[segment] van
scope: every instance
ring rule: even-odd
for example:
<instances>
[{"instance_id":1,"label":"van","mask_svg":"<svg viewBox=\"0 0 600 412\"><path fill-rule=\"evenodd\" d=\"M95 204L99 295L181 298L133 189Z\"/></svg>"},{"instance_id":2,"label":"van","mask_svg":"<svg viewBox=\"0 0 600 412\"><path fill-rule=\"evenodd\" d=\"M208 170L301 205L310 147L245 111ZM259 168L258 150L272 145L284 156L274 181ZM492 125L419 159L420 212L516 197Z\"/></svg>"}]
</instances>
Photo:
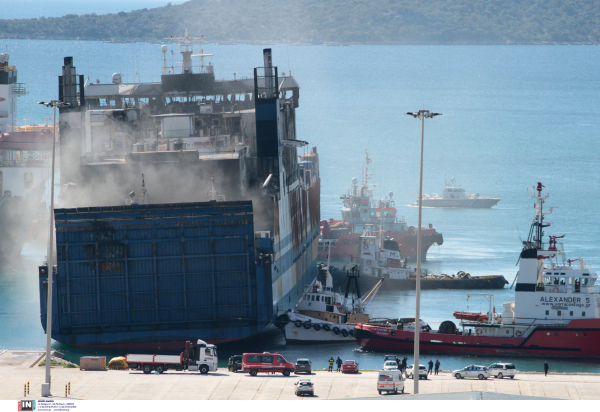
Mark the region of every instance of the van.
<instances>
[{"instance_id":1,"label":"van","mask_svg":"<svg viewBox=\"0 0 600 412\"><path fill-rule=\"evenodd\" d=\"M243 353L242 370L249 373L252 376L256 376L258 372L272 372L270 373L280 372L285 376L289 376L294 370L294 365L289 362L281 355L277 353Z\"/></svg>"},{"instance_id":2,"label":"van","mask_svg":"<svg viewBox=\"0 0 600 412\"><path fill-rule=\"evenodd\" d=\"M384 391L389 393L391 392L396 394L399 391L404 394L404 380L401 371L397 370L393 370L385 371L383 370L378 373L377 385L377 389L380 395Z\"/></svg>"},{"instance_id":3,"label":"van","mask_svg":"<svg viewBox=\"0 0 600 412\"><path fill-rule=\"evenodd\" d=\"M503 363L499 362L489 366L489 371L492 376L502 379L505 377L509 377L513 380L517 372L515 365L511 363Z\"/></svg>"}]
</instances>

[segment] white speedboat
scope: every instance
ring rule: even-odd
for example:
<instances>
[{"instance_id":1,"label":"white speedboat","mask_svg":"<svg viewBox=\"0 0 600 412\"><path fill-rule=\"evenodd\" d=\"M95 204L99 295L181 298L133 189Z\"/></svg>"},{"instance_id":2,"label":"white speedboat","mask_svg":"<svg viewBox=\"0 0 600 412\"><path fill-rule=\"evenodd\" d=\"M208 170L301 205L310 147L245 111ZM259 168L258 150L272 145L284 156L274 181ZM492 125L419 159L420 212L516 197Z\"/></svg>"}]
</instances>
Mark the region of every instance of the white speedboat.
<instances>
[{"instance_id":1,"label":"white speedboat","mask_svg":"<svg viewBox=\"0 0 600 412\"><path fill-rule=\"evenodd\" d=\"M422 207L449 208L490 208L497 204L502 199L481 196L477 193L468 193L459 185L457 185L454 178L446 181L445 187L441 195L435 193L431 195L424 194L422 198ZM418 201L410 205L414 206L418 206Z\"/></svg>"}]
</instances>

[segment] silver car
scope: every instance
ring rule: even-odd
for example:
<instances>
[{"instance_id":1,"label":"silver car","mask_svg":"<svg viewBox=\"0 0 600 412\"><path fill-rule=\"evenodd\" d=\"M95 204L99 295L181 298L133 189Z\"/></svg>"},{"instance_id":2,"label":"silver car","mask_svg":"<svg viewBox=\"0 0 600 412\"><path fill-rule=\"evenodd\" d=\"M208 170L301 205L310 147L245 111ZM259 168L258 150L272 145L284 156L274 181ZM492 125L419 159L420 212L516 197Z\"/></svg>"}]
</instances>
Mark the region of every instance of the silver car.
<instances>
[{"instance_id":1,"label":"silver car","mask_svg":"<svg viewBox=\"0 0 600 412\"><path fill-rule=\"evenodd\" d=\"M307 394L313 396L314 394L314 385L310 379L302 379L295 383L295 395L298 396L303 396Z\"/></svg>"},{"instance_id":2,"label":"silver car","mask_svg":"<svg viewBox=\"0 0 600 412\"><path fill-rule=\"evenodd\" d=\"M457 379L472 378L477 378L481 380L487 379L491 376L489 371L487 367L478 365L470 365L462 369L453 371L451 375Z\"/></svg>"}]
</instances>

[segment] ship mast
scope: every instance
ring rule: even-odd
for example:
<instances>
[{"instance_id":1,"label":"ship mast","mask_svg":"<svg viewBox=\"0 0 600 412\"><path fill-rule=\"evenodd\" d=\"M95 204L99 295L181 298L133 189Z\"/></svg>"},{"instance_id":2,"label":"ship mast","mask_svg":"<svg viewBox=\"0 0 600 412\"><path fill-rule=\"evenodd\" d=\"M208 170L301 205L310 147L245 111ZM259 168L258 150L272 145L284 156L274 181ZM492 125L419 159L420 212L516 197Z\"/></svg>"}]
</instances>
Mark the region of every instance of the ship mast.
<instances>
[{"instance_id":1,"label":"ship mast","mask_svg":"<svg viewBox=\"0 0 600 412\"><path fill-rule=\"evenodd\" d=\"M369 159L367 150L365 147L365 159L363 171L362 181L361 196L363 197L365 196L369 196L368 189L368 179L369 181L368 164L370 163L370 159Z\"/></svg>"},{"instance_id":2,"label":"ship mast","mask_svg":"<svg viewBox=\"0 0 600 412\"><path fill-rule=\"evenodd\" d=\"M538 192L537 196L532 196L535 200L536 198L535 213L533 221L526 244L527 247L535 247L538 249L543 249L543 228L551 226L549 224L544 224L544 215L552 213L553 208L550 208L550 212L543 212L543 205L548 197L548 194L542 197L542 191L544 187L541 182L538 182L537 187L533 188Z\"/></svg>"},{"instance_id":3,"label":"ship mast","mask_svg":"<svg viewBox=\"0 0 600 412\"><path fill-rule=\"evenodd\" d=\"M193 44L196 43L201 45L202 43L203 37L190 37L186 27L184 37L166 38L166 40L177 41L179 42L179 51L178 53L182 55L182 67L181 74L189 73L193 73L192 66L192 57L201 57L201 63L202 67L201 71L204 70L204 56L212 56L212 54L193 55ZM167 51L163 49L163 54Z\"/></svg>"}]
</instances>

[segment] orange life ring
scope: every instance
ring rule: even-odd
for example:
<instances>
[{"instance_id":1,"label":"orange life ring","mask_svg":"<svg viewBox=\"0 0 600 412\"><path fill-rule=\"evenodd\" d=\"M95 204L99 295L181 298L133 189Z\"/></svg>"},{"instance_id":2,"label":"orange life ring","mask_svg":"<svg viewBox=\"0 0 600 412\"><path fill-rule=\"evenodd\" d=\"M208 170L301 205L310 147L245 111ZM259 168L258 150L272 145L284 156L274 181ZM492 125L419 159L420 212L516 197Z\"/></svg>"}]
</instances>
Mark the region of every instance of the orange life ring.
<instances>
[{"instance_id":1,"label":"orange life ring","mask_svg":"<svg viewBox=\"0 0 600 412\"><path fill-rule=\"evenodd\" d=\"M558 287L554 287L552 291L552 292L557 293L559 292L559 288Z\"/></svg>"},{"instance_id":2,"label":"orange life ring","mask_svg":"<svg viewBox=\"0 0 600 412\"><path fill-rule=\"evenodd\" d=\"M366 251L368 249L368 245L365 243L363 247Z\"/></svg>"},{"instance_id":3,"label":"orange life ring","mask_svg":"<svg viewBox=\"0 0 600 412\"><path fill-rule=\"evenodd\" d=\"M481 329L477 329L475 330L475 334L476 336L480 335L481 331Z\"/></svg>"},{"instance_id":4,"label":"orange life ring","mask_svg":"<svg viewBox=\"0 0 600 412\"><path fill-rule=\"evenodd\" d=\"M369 266L370 266L372 262L370 261L372 260L367 260L366 264Z\"/></svg>"},{"instance_id":5,"label":"orange life ring","mask_svg":"<svg viewBox=\"0 0 600 412\"><path fill-rule=\"evenodd\" d=\"M522 335L522 331L521 330L517 330L515 333L516 336L520 336Z\"/></svg>"}]
</instances>

